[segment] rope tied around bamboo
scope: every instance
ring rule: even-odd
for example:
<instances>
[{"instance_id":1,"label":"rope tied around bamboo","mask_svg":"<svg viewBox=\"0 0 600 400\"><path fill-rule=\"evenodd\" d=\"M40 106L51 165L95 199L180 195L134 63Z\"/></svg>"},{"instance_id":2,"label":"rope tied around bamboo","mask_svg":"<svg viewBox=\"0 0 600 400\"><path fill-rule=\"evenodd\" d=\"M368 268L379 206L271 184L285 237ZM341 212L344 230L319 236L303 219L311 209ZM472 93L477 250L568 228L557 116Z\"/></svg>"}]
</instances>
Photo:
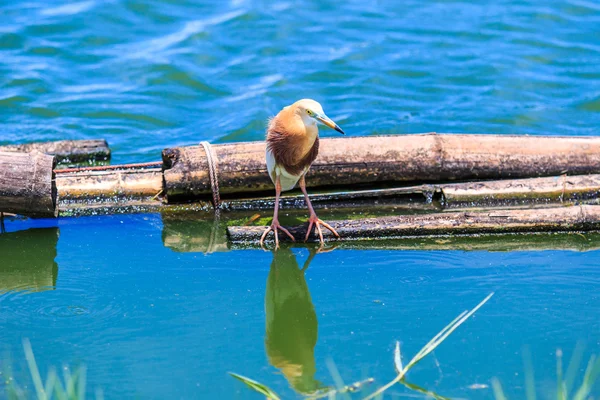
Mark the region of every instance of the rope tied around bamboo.
<instances>
[{"instance_id":1,"label":"rope tied around bamboo","mask_svg":"<svg viewBox=\"0 0 600 400\"><path fill-rule=\"evenodd\" d=\"M204 149L208 165L210 184L211 189L212 193L213 205L216 214L218 214L220 209L221 203L219 187L218 171L218 167L217 160L212 147L208 141L204 141L200 143Z\"/></svg>"}]
</instances>

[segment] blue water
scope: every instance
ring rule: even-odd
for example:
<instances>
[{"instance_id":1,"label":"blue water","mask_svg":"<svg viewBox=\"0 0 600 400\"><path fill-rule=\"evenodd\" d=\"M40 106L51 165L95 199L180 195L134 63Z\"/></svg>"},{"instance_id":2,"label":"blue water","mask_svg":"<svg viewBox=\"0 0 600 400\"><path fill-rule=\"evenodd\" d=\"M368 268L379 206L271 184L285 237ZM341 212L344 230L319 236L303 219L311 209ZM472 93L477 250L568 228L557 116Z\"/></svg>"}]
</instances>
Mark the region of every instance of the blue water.
<instances>
[{"instance_id":1,"label":"blue water","mask_svg":"<svg viewBox=\"0 0 600 400\"><path fill-rule=\"evenodd\" d=\"M328 114L350 135L425 132L458 132L595 135L600 124L600 5L593 1L577 0L472 2L468 1L315 1L300 3L289 1L268 1L111 0L65 1L20 0L0 2L0 142L59 139L106 138L113 149L115 162L159 160L162 148L208 140L219 142L263 139L266 118L297 99L308 97L320 101Z\"/></svg>"},{"instance_id":2,"label":"blue water","mask_svg":"<svg viewBox=\"0 0 600 400\"><path fill-rule=\"evenodd\" d=\"M51 366L86 364L89 394L101 387L106 398L259 398L226 374L229 370L258 379L288 399L300 391L334 383L327 361L334 363L346 384L372 376L375 387L394 377L393 350L397 339L408 358L454 317L493 291L496 296L432 355L409 374L410 381L449 397L491 399L490 378L498 377L510 398L524 398L522 350L530 348L540 397L555 389L555 350L562 347L567 364L577 343L584 344L583 357L600 352L600 275L597 250L585 252L549 250L508 252L344 250L316 255L305 272L299 272L309 254L309 249L282 250L275 259L271 252L243 250L209 254L173 251L161 215L91 217L53 221L7 221L8 234L0 236L0 351L4 365L9 359L18 382L29 382L20 340L29 337L43 373ZM279 1L97 0L80 1L0 0L0 144L44 140L106 138L113 151L113 163L159 160L162 148L208 140L215 142L262 140L267 118L299 98L315 98L348 135L441 132L596 135L600 121L600 4L586 0L469 2L465 1ZM396 386L389 395L413 393Z\"/></svg>"},{"instance_id":3,"label":"blue water","mask_svg":"<svg viewBox=\"0 0 600 400\"><path fill-rule=\"evenodd\" d=\"M65 363L87 365L88 391L102 388L106 398L258 398L226 374L229 370L263 381L285 398L295 397L292 384L300 391L334 383L327 362L334 362L346 384L373 376L376 386L394 377L393 352L395 341L400 340L405 357L410 357L439 330L464 309L471 308L493 290L496 294L477 314L409 374L410 381L452 398L492 399L490 389L473 389L473 385L489 385L491 377L498 377L511 398L524 398L522 350L530 348L540 393L549 393L555 388L555 350L562 347L567 363L577 343L585 346L584 357L600 350L598 252L548 251L503 252L338 250L315 255L304 272L300 272L310 254L308 249L281 250L275 259L271 252L244 250L210 254L174 252L162 245L163 222L159 215L91 217L59 220L55 263L59 266L54 290L29 293L13 290L0 295L0 352L10 355L15 370L25 370L20 340L30 338L42 370ZM7 227L10 233L23 228L53 225L47 222L11 222ZM288 378L280 372L283 365L302 366L300 378ZM21 260L39 260L34 268L48 270L52 267L32 255L21 254ZM390 394L410 393L400 387L390 390ZM56 237L56 228L45 228L50 237ZM578 381L583 377L583 364L577 371ZM26 372L15 375L27 382Z\"/></svg>"}]
</instances>

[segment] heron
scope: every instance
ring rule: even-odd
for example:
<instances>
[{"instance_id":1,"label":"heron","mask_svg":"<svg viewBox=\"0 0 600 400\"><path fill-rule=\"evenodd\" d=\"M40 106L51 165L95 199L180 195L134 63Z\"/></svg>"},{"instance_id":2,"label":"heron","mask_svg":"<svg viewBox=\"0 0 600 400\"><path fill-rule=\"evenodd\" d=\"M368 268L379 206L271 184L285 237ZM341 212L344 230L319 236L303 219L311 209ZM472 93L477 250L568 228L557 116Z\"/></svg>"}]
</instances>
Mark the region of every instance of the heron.
<instances>
[{"instance_id":1,"label":"heron","mask_svg":"<svg viewBox=\"0 0 600 400\"><path fill-rule=\"evenodd\" d=\"M263 233L260 240L261 247L268 233L273 231L275 239L275 249L279 248L278 230L282 231L294 241L295 239L291 233L280 225L278 217L279 201L281 192L292 190L298 183L304 195L305 201L309 211L309 224L305 239L307 241L313 229L317 230L322 246L324 242L321 226L330 230L339 239L339 234L331 226L320 219L315 212L307 193L305 176L318 154L319 149L318 124L323 124L343 134L343 130L325 114L320 103L311 99L303 99L283 108L275 117L269 119L266 141L266 162L269 175L275 186L276 193L273 219L271 224Z\"/></svg>"}]
</instances>

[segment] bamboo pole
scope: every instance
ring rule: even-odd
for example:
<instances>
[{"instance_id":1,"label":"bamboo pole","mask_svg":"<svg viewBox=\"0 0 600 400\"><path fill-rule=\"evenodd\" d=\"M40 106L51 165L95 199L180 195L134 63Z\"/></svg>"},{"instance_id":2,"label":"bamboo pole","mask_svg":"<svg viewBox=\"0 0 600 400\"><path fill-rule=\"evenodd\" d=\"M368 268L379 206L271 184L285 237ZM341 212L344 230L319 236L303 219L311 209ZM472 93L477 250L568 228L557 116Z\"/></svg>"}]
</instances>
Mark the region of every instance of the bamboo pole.
<instances>
[{"instance_id":1,"label":"bamboo pole","mask_svg":"<svg viewBox=\"0 0 600 400\"><path fill-rule=\"evenodd\" d=\"M575 202L597 202L600 197L600 175L587 175L573 176L561 175L561 176L538 178L492 181L469 182L456 184L439 185L438 189L442 192L445 206L450 208L480 206L497 206L527 204Z\"/></svg>"},{"instance_id":2,"label":"bamboo pole","mask_svg":"<svg viewBox=\"0 0 600 400\"><path fill-rule=\"evenodd\" d=\"M451 250L474 251L532 251L555 250L588 251L600 249L600 232L571 232L567 233L557 232L457 235L420 236L404 237L400 240L396 239L366 240L352 240L328 241L327 246L339 250L349 249L372 250ZM251 224L257 214L237 212L223 215L219 222L212 218L198 219L198 213L162 213L162 218L163 225L162 238L164 246L176 252L187 253L208 253L260 248L257 241L251 242L229 241L227 230L228 226ZM295 247L315 247L314 243L299 242L286 244Z\"/></svg>"},{"instance_id":3,"label":"bamboo pole","mask_svg":"<svg viewBox=\"0 0 600 400\"><path fill-rule=\"evenodd\" d=\"M54 169L55 161L54 157L36 151L31 153L0 152L0 211L19 214L34 217L54 217L58 215Z\"/></svg>"},{"instance_id":4,"label":"bamboo pole","mask_svg":"<svg viewBox=\"0 0 600 400\"><path fill-rule=\"evenodd\" d=\"M38 151L50 155L55 155L58 164L72 164L110 160L111 153L106 140L62 140L64 141L42 142L0 146L0 152L27 152Z\"/></svg>"},{"instance_id":5,"label":"bamboo pole","mask_svg":"<svg viewBox=\"0 0 600 400\"><path fill-rule=\"evenodd\" d=\"M559 137L490 135L428 134L378 136L322 139L319 156L311 168L307 182L310 187L341 186L390 182L431 182L479 179L508 179L559 175L566 172L570 175L600 173L600 138L584 137ZM245 193L274 190L266 170L264 142L213 145L217 160L219 181L221 193ZM206 197L211 191L206 155L202 146L165 149L163 155L166 194L169 202Z\"/></svg>"},{"instance_id":6,"label":"bamboo pole","mask_svg":"<svg viewBox=\"0 0 600 400\"><path fill-rule=\"evenodd\" d=\"M387 206L399 207L403 209L424 210L431 211L452 208L495 207L544 204L555 204L571 202L597 204L600 199L600 174L571 176L563 175L551 177L468 182L460 183L441 183L391 188L374 188L348 191L316 192L310 195L314 208L353 208L365 206L370 209ZM271 196L225 200L223 205L229 210L262 210L273 209L275 199ZM305 208L304 195L292 192L281 196L280 208Z\"/></svg>"},{"instance_id":7,"label":"bamboo pole","mask_svg":"<svg viewBox=\"0 0 600 400\"><path fill-rule=\"evenodd\" d=\"M83 199L83 200L103 198L111 198L115 196L121 196L133 198L146 198L160 195L163 190L163 179L161 165L154 163L133 164L113 166L67 169L56 171L56 181L59 197L66 200Z\"/></svg>"},{"instance_id":8,"label":"bamboo pole","mask_svg":"<svg viewBox=\"0 0 600 400\"><path fill-rule=\"evenodd\" d=\"M432 211L441 210L441 205L431 202L435 189L429 185L421 185L412 187L402 188L376 189L358 190L354 191L316 192L310 195L311 203L315 209L356 209L360 211L392 208L396 210ZM224 199L221 206L229 211L272 210L276 202L272 195L267 197L253 197L234 199ZM294 192L283 194L280 198L279 207L286 210L293 209L306 209L306 203L303 195Z\"/></svg>"},{"instance_id":9,"label":"bamboo pole","mask_svg":"<svg viewBox=\"0 0 600 400\"><path fill-rule=\"evenodd\" d=\"M61 215L77 215L152 212L158 211L165 204L162 200L163 184L162 168L156 163L145 163L114 166L79 168L60 170L56 171L56 183L59 199L59 208Z\"/></svg>"},{"instance_id":10,"label":"bamboo pole","mask_svg":"<svg viewBox=\"0 0 600 400\"><path fill-rule=\"evenodd\" d=\"M552 250L585 252L600 250L600 232L587 232L561 233L553 232L493 234L461 235L430 236L416 237L406 237L401 239L365 240L351 240L330 242L326 244L326 248L338 250L388 250L401 251L405 250L428 251L446 251L450 250L469 251L505 252L524 251L545 251ZM256 242L232 242L229 247L230 251L255 249L261 249L260 245ZM296 248L313 247L318 245L314 243L288 243L282 245Z\"/></svg>"},{"instance_id":11,"label":"bamboo pole","mask_svg":"<svg viewBox=\"0 0 600 400\"><path fill-rule=\"evenodd\" d=\"M570 207L505 210L478 212L448 212L428 214L391 216L358 220L328 221L337 231L344 240L384 239L417 236L522 232L588 231L600 229L600 206L583 205ZM258 242L266 227L255 226L251 227L235 226L227 228L231 242ZM307 224L288 228L298 241L305 237ZM324 237L330 240L335 239L329 231L324 230ZM309 240L316 241L314 231ZM287 240L284 235L280 235L280 239Z\"/></svg>"},{"instance_id":12,"label":"bamboo pole","mask_svg":"<svg viewBox=\"0 0 600 400\"><path fill-rule=\"evenodd\" d=\"M57 280L58 266L55 261L57 253L57 245L59 234L58 228L41 228L0 234L0 293L10 291L19 291L36 292L54 289Z\"/></svg>"}]
</instances>

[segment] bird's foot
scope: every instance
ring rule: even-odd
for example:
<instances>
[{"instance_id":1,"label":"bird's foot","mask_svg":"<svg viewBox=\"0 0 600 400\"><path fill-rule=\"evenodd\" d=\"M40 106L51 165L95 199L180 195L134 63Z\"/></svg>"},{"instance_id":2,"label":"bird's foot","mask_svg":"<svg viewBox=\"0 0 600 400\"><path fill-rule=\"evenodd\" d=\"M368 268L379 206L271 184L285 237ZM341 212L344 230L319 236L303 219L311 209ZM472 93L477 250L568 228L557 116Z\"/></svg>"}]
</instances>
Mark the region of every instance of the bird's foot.
<instances>
[{"instance_id":1,"label":"bird's foot","mask_svg":"<svg viewBox=\"0 0 600 400\"><path fill-rule=\"evenodd\" d=\"M307 241L311 233L314 226L319 236L321 245L325 244L324 243L323 235L321 225L329 230L338 238L340 238L339 234L337 233L335 229L325 222L318 218L316 214L312 214L309 219L309 224L307 232L305 239L305 243Z\"/></svg>"},{"instance_id":2,"label":"bird's foot","mask_svg":"<svg viewBox=\"0 0 600 400\"><path fill-rule=\"evenodd\" d=\"M284 228L279 224L278 220L273 220L271 225L265 230L261 237L260 242L261 248L262 246L264 250L264 240L267 235L270 231L273 231L275 239L275 248L276 250L280 247L279 246L278 230L280 230L286 234L292 241L296 241L294 237L288 230Z\"/></svg>"}]
</instances>

